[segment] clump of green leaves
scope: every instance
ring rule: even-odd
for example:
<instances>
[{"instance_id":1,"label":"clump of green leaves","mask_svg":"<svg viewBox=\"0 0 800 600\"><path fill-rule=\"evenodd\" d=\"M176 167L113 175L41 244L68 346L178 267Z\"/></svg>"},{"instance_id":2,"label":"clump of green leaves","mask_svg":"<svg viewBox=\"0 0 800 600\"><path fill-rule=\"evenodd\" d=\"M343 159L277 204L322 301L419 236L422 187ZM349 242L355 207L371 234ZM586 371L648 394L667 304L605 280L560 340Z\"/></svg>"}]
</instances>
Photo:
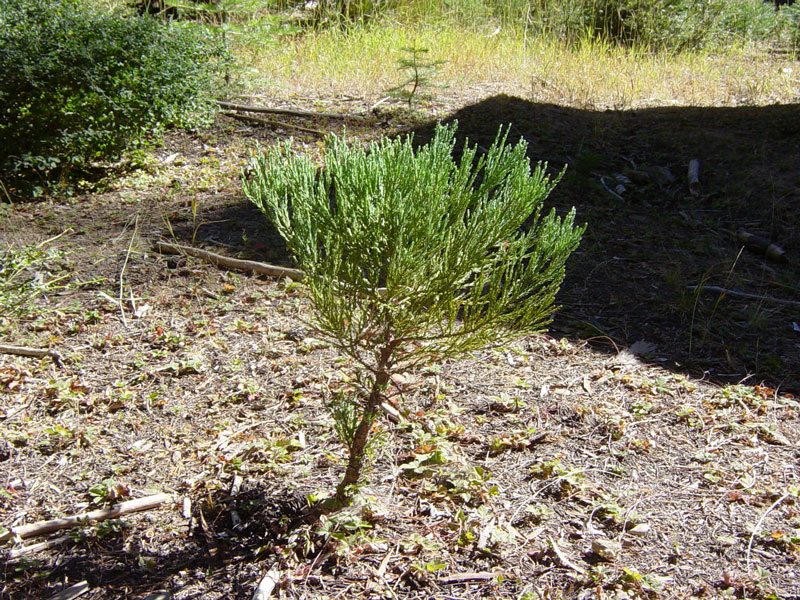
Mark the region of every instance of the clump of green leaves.
<instances>
[{"instance_id":1,"label":"clump of green leaves","mask_svg":"<svg viewBox=\"0 0 800 600\"><path fill-rule=\"evenodd\" d=\"M145 141L148 135L170 126L195 126L209 121L213 113L212 99L218 84L217 76L230 59L221 41L202 27L104 11L93 5L75 0L0 0L0 131L0 172L21 180L39 180L27 190L41 194L53 180L87 172L94 162L118 158L121 152Z\"/></svg>"},{"instance_id":2,"label":"clump of green leaves","mask_svg":"<svg viewBox=\"0 0 800 600\"><path fill-rule=\"evenodd\" d=\"M485 155L466 144L458 159L454 158L456 124L438 127L431 143L415 149L411 138L377 141L365 149L334 136L327 139L324 168L318 169L307 155L294 152L287 143L255 155L251 162L252 178L244 182L244 192L276 226L305 273L304 283L313 303L317 330L364 369L358 393L342 427L349 452L348 468L336 491L338 500L348 500L361 473L371 426L379 415L386 390L394 374L538 331L550 320L555 295L563 279L565 261L578 244L584 228L574 226L574 211L559 217L552 211L542 216L542 203L555 185L540 164L532 170L523 140L512 146L502 132Z\"/></svg>"},{"instance_id":3,"label":"clump of green leaves","mask_svg":"<svg viewBox=\"0 0 800 600\"><path fill-rule=\"evenodd\" d=\"M390 95L407 101L409 108L416 102L430 97L429 89L433 87L442 87L436 80L439 76L440 66L447 61L441 60L434 60L426 59L429 49L415 46L401 48L404 55L398 59L398 70L403 74L403 79L398 85L387 90Z\"/></svg>"},{"instance_id":4,"label":"clump of green leaves","mask_svg":"<svg viewBox=\"0 0 800 600\"><path fill-rule=\"evenodd\" d=\"M35 315L38 310L34 300L53 290L64 286L70 274L61 272L66 270L63 259L63 253L54 248L45 248L46 242L38 245L19 248L0 248L0 314L10 317L27 318Z\"/></svg>"}]
</instances>

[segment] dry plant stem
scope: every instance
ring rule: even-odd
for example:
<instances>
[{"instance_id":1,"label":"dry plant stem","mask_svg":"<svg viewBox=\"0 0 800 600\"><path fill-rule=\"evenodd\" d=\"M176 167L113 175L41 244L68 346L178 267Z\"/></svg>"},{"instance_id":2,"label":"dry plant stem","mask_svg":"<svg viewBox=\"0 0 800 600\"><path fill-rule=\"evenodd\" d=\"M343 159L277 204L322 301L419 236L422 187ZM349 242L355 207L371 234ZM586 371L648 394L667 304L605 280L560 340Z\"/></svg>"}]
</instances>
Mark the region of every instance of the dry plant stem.
<instances>
[{"instance_id":1,"label":"dry plant stem","mask_svg":"<svg viewBox=\"0 0 800 600\"><path fill-rule=\"evenodd\" d=\"M223 112L222 114L241 121L268 125L274 127L285 127L309 133L311 133L323 136L327 135L327 132L316 129L304 127L288 123L284 123L270 119L265 119L241 114L233 112Z\"/></svg>"},{"instance_id":2,"label":"dry plant stem","mask_svg":"<svg viewBox=\"0 0 800 600\"><path fill-rule=\"evenodd\" d=\"M92 521L101 521L116 518L123 515L151 509L171 499L171 494L162 493L120 503L108 508L93 511L70 517L39 522L10 528L9 531L0 535L0 542L16 537L23 538L46 534L55 531L82 525Z\"/></svg>"},{"instance_id":3,"label":"dry plant stem","mask_svg":"<svg viewBox=\"0 0 800 600\"><path fill-rule=\"evenodd\" d=\"M688 286L688 289L693 291L698 289L702 292L710 292L724 294L744 298L767 301L780 304L784 304L794 306L800 306L800 302L796 301L788 300L736 291L716 286Z\"/></svg>"},{"instance_id":4,"label":"dry plant stem","mask_svg":"<svg viewBox=\"0 0 800 600\"><path fill-rule=\"evenodd\" d=\"M155 246L157 252L164 254L185 254L196 258L200 258L215 265L233 269L242 270L280 278L288 278L295 281L302 281L304 273L300 270L270 265L261 262L231 258L208 251L181 245L157 242Z\"/></svg>"},{"instance_id":5,"label":"dry plant stem","mask_svg":"<svg viewBox=\"0 0 800 600\"><path fill-rule=\"evenodd\" d=\"M47 356L53 359L53 360L57 366L61 366L62 360L61 356L56 352L51 350L17 346L4 345L0 345L0 353L40 358Z\"/></svg>"},{"instance_id":6,"label":"dry plant stem","mask_svg":"<svg viewBox=\"0 0 800 600\"><path fill-rule=\"evenodd\" d=\"M240 111L257 113L280 114L299 116L343 119L360 120L365 120L362 116L358 115L308 111L294 109L265 107L238 104L222 101L217 101L217 104L222 108L232 111Z\"/></svg>"}]
</instances>

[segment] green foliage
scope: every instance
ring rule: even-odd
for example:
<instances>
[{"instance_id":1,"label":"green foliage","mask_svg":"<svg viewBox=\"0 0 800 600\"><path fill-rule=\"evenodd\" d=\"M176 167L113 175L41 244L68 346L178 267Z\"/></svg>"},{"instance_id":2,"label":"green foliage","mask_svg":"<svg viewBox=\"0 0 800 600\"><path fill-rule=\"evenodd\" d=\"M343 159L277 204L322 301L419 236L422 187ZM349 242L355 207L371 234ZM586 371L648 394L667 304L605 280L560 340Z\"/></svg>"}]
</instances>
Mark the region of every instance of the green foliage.
<instances>
[{"instance_id":1,"label":"green foliage","mask_svg":"<svg viewBox=\"0 0 800 600\"><path fill-rule=\"evenodd\" d=\"M0 173L28 178L34 175L44 180L85 172L93 162L117 158L123 150L141 143L151 134L170 126L194 126L209 122L213 114L212 98L217 86L215 77L229 59L220 42L201 27L109 12L72 0L0 0L0 141Z\"/></svg>"},{"instance_id":2,"label":"green foliage","mask_svg":"<svg viewBox=\"0 0 800 600\"><path fill-rule=\"evenodd\" d=\"M0 249L0 314L18 319L29 318L36 315L39 309L36 305L37 298L66 285L70 275L62 252L55 248L46 248L46 242L35 246L27 246L16 249L12 248Z\"/></svg>"},{"instance_id":3,"label":"green foliage","mask_svg":"<svg viewBox=\"0 0 800 600\"><path fill-rule=\"evenodd\" d=\"M390 94L407 101L410 109L414 102L429 97L428 90L438 85L434 80L438 77L440 66L447 61L441 60L424 60L429 49L413 46L400 49L407 55L398 59L398 70L403 73L404 78L400 84L386 91Z\"/></svg>"},{"instance_id":4,"label":"green foliage","mask_svg":"<svg viewBox=\"0 0 800 600\"><path fill-rule=\"evenodd\" d=\"M380 19L405 22L446 23L474 23L479 27L499 25L506 28L521 28L532 34L550 36L569 42L582 42L587 36L616 43L641 46L657 49L677 50L729 46L733 43L762 42L796 46L800 36L797 17L800 8L787 6L777 11L772 3L761 0L449 0L411 0L404 2L385 0L363 0L359 2L344 0L320 1L318 10L340 16L349 11L360 21ZM341 18L315 21L320 22L341 22Z\"/></svg>"},{"instance_id":5,"label":"green foliage","mask_svg":"<svg viewBox=\"0 0 800 600\"><path fill-rule=\"evenodd\" d=\"M501 134L485 155L479 155L476 147L465 146L459 161L453 158L456 126L439 126L431 143L415 150L411 138L379 141L363 149L336 137L328 137L324 169L318 169L307 156L293 152L287 144L275 147L251 159L253 178L243 184L245 193L275 225L306 274L304 282L312 299L318 330L371 374L357 405L357 425L348 417L347 438L351 459L339 492L357 482L370 429L392 374L538 331L550 320L555 294L563 279L565 261L577 245L584 229L573 225L574 211L563 217L541 214L541 204L555 185L541 165L531 170L524 140L512 147Z\"/></svg>"}]
</instances>

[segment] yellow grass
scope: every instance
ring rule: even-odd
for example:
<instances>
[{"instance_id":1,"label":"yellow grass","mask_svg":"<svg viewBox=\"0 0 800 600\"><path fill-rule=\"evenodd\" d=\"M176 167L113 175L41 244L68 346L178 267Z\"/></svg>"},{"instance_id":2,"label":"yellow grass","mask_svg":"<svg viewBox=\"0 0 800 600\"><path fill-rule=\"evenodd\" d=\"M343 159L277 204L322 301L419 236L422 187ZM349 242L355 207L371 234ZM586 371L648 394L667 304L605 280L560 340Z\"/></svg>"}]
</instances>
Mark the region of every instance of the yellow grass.
<instances>
[{"instance_id":1,"label":"yellow grass","mask_svg":"<svg viewBox=\"0 0 800 600\"><path fill-rule=\"evenodd\" d=\"M767 55L754 49L735 48L723 53L651 53L589 41L573 47L548 39L533 39L515 31L483 31L454 27L377 25L357 28L349 32L331 30L282 40L277 43L238 48L241 59L253 69L247 75L253 88L272 96L298 95L316 97L354 96L371 102L383 96L386 89L401 81L396 62L403 54L401 48L413 45L430 49L429 57L448 61L441 67L440 80L447 88L433 91L436 98L462 100L501 92L518 95L536 101L557 103L584 108L629 108L660 105L754 105L800 101L800 69L794 61Z\"/></svg>"}]
</instances>

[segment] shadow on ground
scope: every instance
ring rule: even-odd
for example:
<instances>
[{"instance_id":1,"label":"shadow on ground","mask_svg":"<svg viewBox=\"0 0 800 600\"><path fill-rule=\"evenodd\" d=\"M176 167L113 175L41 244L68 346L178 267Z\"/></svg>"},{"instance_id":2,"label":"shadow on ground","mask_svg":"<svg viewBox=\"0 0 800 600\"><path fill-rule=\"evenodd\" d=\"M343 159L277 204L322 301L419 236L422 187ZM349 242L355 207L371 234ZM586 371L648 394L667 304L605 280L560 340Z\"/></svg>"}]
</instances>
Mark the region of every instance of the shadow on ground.
<instances>
[{"instance_id":1,"label":"shadow on ground","mask_svg":"<svg viewBox=\"0 0 800 600\"><path fill-rule=\"evenodd\" d=\"M728 108L663 108L599 112L539 104L501 94L464 108L446 119L459 122L459 135L485 148L492 143L500 125L510 125L509 140L527 139L531 160L548 162L553 175L567 165L566 174L547 202L563 212L575 205L579 221L590 225L581 246L570 261L559 300L562 305L550 333L584 339L610 351L641 341L646 357L672 369L721 382L761 383L797 392L800 385L800 105ZM249 258L287 264L285 250L256 208L238 202L207 218L229 220L217 233L205 231L211 242L226 229L233 250ZM738 236L739 229L768 240L786 251L778 261L744 245ZM427 122L404 128L401 133L413 132L420 143L431 139L435 123ZM700 160L698 194L689 193L686 168L692 159ZM758 296L754 299L711 291L712 286Z\"/></svg>"},{"instance_id":2,"label":"shadow on ground","mask_svg":"<svg viewBox=\"0 0 800 600\"><path fill-rule=\"evenodd\" d=\"M162 589L185 600L198 600L220 597L220 593L235 591L234 595L224 595L232 599L251 599L254 585L262 577L262 565L253 562L252 558L267 558L278 551L293 523L305 509L305 499L292 492L278 491L259 484L251 489L231 495L220 490L196 500L189 531L176 530L170 543L163 548L153 547L147 541L161 536L151 536L142 531L134 535L112 527L120 521L107 521L86 529L84 533L72 532L73 539L65 543L55 564L49 567L46 579L29 575L36 572L35 558L24 562L24 571L6 573L14 592L7 596L11 600L51 598L59 587L68 587L78 581L86 579L90 589L100 589L116 598L142 598ZM42 587L45 581L68 581L67 586ZM153 525L145 515L145 527ZM107 532L105 536L97 536L100 531Z\"/></svg>"},{"instance_id":3,"label":"shadow on ground","mask_svg":"<svg viewBox=\"0 0 800 600\"><path fill-rule=\"evenodd\" d=\"M649 357L673 368L717 380L759 382L796 389L800 386L800 324L800 241L800 105L732 108L666 108L597 112L545 105L500 95L461 109L446 120L458 120L460 136L488 148L501 125L510 125L509 140L527 139L531 160L548 162L553 174L568 166L567 174L548 199L561 212L575 205L579 220L589 226L580 249L570 261L559 301L564 306L554 322L553 333L593 340L610 348L642 341L652 345ZM787 252L780 261L744 247L736 234L741 229L774 242ZM687 185L687 168L691 159L700 160L700 191L692 196ZM690 286L715 286L765 297L753 299L692 290ZM434 122L412 129L418 141L431 139Z\"/></svg>"}]
</instances>

